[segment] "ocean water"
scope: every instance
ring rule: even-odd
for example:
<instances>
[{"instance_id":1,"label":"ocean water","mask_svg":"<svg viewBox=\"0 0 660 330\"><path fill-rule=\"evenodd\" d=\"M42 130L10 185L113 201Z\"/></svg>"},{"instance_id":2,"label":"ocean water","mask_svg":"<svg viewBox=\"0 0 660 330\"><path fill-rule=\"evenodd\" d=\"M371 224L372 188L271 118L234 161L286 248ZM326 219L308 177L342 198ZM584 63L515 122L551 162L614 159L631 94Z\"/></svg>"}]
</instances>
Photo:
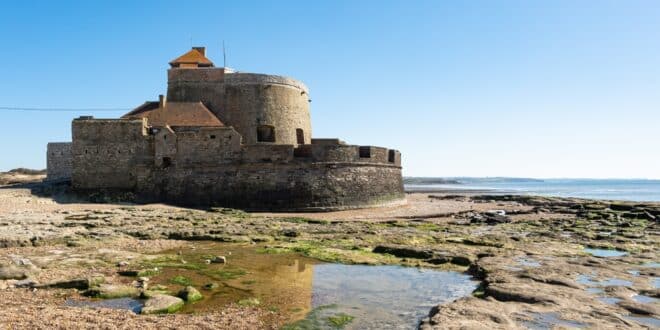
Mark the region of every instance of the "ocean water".
<instances>
[{"instance_id":1,"label":"ocean water","mask_svg":"<svg viewBox=\"0 0 660 330\"><path fill-rule=\"evenodd\" d=\"M481 193L503 193L582 198L636 201L660 201L660 180L630 179L531 179L509 178L445 178L453 183L444 183L436 178L404 178L404 184L407 191L419 191L450 190L454 191L467 190L475 190Z\"/></svg>"}]
</instances>

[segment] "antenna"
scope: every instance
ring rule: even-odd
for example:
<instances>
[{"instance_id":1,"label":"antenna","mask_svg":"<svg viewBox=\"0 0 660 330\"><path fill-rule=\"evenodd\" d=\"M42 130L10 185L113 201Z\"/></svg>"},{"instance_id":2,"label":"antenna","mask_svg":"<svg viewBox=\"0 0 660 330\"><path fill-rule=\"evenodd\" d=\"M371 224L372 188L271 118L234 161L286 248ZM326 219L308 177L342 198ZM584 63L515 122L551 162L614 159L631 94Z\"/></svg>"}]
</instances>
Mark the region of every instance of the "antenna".
<instances>
[{"instance_id":1,"label":"antenna","mask_svg":"<svg viewBox=\"0 0 660 330\"><path fill-rule=\"evenodd\" d=\"M226 58L225 42L224 39L222 44L223 58L223 67L225 68L227 67Z\"/></svg>"}]
</instances>

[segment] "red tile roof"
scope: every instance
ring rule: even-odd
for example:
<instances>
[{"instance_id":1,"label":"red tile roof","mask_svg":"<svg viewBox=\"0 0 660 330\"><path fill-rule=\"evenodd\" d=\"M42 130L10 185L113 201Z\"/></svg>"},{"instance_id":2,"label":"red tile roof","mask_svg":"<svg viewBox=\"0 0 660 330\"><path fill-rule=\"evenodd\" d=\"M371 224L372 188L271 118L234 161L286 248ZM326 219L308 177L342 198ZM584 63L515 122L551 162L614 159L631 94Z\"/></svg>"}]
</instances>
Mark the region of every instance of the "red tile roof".
<instances>
[{"instance_id":1,"label":"red tile roof","mask_svg":"<svg viewBox=\"0 0 660 330\"><path fill-rule=\"evenodd\" d=\"M173 67L179 67L183 65L196 65L200 67L214 67L214 63L207 58L198 50L193 48L193 49L173 60L169 64Z\"/></svg>"},{"instance_id":2,"label":"red tile roof","mask_svg":"<svg viewBox=\"0 0 660 330\"><path fill-rule=\"evenodd\" d=\"M211 111L206 108L202 102L166 102L165 107L161 108L158 102L147 102L121 117L125 119L134 119L147 118L150 126L201 126L206 127L225 126Z\"/></svg>"}]
</instances>

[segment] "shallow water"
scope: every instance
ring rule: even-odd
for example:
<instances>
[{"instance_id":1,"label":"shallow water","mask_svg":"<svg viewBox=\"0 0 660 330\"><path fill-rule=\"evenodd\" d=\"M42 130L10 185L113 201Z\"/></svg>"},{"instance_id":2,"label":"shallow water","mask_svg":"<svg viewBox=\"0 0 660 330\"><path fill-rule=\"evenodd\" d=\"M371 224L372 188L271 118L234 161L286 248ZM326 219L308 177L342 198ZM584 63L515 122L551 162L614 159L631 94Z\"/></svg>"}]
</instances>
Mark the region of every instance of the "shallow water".
<instances>
[{"instance_id":1,"label":"shallow water","mask_svg":"<svg viewBox=\"0 0 660 330\"><path fill-rule=\"evenodd\" d=\"M335 305L325 310L332 312L348 314L356 318L346 329L407 329L414 328L433 306L469 295L478 285L468 276L455 272L427 270L394 266L373 266L326 264L314 265L312 305L315 309L320 306Z\"/></svg>"},{"instance_id":2,"label":"shallow water","mask_svg":"<svg viewBox=\"0 0 660 330\"><path fill-rule=\"evenodd\" d=\"M602 249L586 248L585 247L584 252L588 253L596 257L619 257L624 256L628 254L627 252L623 251L608 249Z\"/></svg>"},{"instance_id":3,"label":"shallow water","mask_svg":"<svg viewBox=\"0 0 660 330\"><path fill-rule=\"evenodd\" d=\"M82 300L72 299L70 298L65 301L65 306L78 307L103 308L118 309L129 310L135 313L140 313L144 304L141 300L130 298L104 299Z\"/></svg>"},{"instance_id":4,"label":"shallow water","mask_svg":"<svg viewBox=\"0 0 660 330\"><path fill-rule=\"evenodd\" d=\"M636 295L632 297L636 302L643 303L653 303L657 301L659 301L659 299L652 297L644 295Z\"/></svg>"},{"instance_id":5,"label":"shallow water","mask_svg":"<svg viewBox=\"0 0 660 330\"><path fill-rule=\"evenodd\" d=\"M626 316L625 318L633 320L645 325L646 325L652 328L660 328L660 319L651 317L633 316Z\"/></svg>"},{"instance_id":6,"label":"shallow water","mask_svg":"<svg viewBox=\"0 0 660 330\"><path fill-rule=\"evenodd\" d=\"M216 310L230 303L242 305L258 305L279 315L278 320L288 322L305 322L314 324L313 328L336 328L330 320L341 322L349 320L346 329L414 328L421 319L426 316L433 306L468 295L476 288L477 284L470 276L455 272L395 266L376 266L329 264L291 253L261 254L257 246L216 243L197 243L196 248L179 251L171 251L174 259L184 260L186 269L161 266L163 272L152 277L150 285L165 285L174 293L184 286L171 281L177 276L183 276L205 296L203 300L193 304L187 304L182 310L185 314ZM207 264L203 261L214 256L226 256L228 264ZM209 290L202 289L207 283L216 283L219 287Z\"/></svg>"},{"instance_id":7,"label":"shallow water","mask_svg":"<svg viewBox=\"0 0 660 330\"><path fill-rule=\"evenodd\" d=\"M604 280L600 281L596 281L593 276L581 274L577 276L576 281L577 282L586 286L588 286L587 291L590 291L591 293L595 293L599 292L598 289L594 289L593 287L606 286L626 286L631 287L633 282L616 278L608 278Z\"/></svg>"},{"instance_id":8,"label":"shallow water","mask_svg":"<svg viewBox=\"0 0 660 330\"><path fill-rule=\"evenodd\" d=\"M541 330L552 329L559 326L572 329L575 328L582 328L586 327L586 324L575 321L569 320L565 320L561 319L557 313L532 313L533 320L527 321L522 322L525 327L529 329L537 330Z\"/></svg>"}]
</instances>

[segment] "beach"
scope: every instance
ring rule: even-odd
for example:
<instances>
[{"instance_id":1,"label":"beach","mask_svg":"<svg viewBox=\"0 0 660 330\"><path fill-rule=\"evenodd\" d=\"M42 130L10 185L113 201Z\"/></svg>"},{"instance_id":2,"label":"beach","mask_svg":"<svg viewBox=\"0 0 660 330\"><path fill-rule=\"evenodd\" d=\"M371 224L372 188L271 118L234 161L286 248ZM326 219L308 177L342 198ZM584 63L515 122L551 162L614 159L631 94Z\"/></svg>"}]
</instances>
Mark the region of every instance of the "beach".
<instances>
[{"instance_id":1,"label":"beach","mask_svg":"<svg viewBox=\"0 0 660 330\"><path fill-rule=\"evenodd\" d=\"M198 249L208 242L260 247L264 252L295 253L324 262L371 265L398 265L453 271L470 275L479 285L470 295L428 309L419 325L421 329L474 328L509 329L535 327L651 328L658 325L660 292L658 288L659 232L660 203L605 201L553 197L444 193L408 193L406 205L322 213L251 213L224 208L190 209L160 204L138 205L127 203L90 203L62 189L37 182L0 187L0 298L6 303L0 314L0 323L10 328L181 328L276 329L294 321L293 314L265 306L231 303L205 313L179 313L157 316L136 314L128 310L72 307L65 304L68 299L84 300L87 287L65 288L54 284L101 277L104 284L134 286L137 279L121 275L119 271L152 265L154 258L172 255L172 251ZM171 271L190 269L190 264L176 258L176 262L165 265ZM171 291L178 286L169 284Z\"/></svg>"}]
</instances>

